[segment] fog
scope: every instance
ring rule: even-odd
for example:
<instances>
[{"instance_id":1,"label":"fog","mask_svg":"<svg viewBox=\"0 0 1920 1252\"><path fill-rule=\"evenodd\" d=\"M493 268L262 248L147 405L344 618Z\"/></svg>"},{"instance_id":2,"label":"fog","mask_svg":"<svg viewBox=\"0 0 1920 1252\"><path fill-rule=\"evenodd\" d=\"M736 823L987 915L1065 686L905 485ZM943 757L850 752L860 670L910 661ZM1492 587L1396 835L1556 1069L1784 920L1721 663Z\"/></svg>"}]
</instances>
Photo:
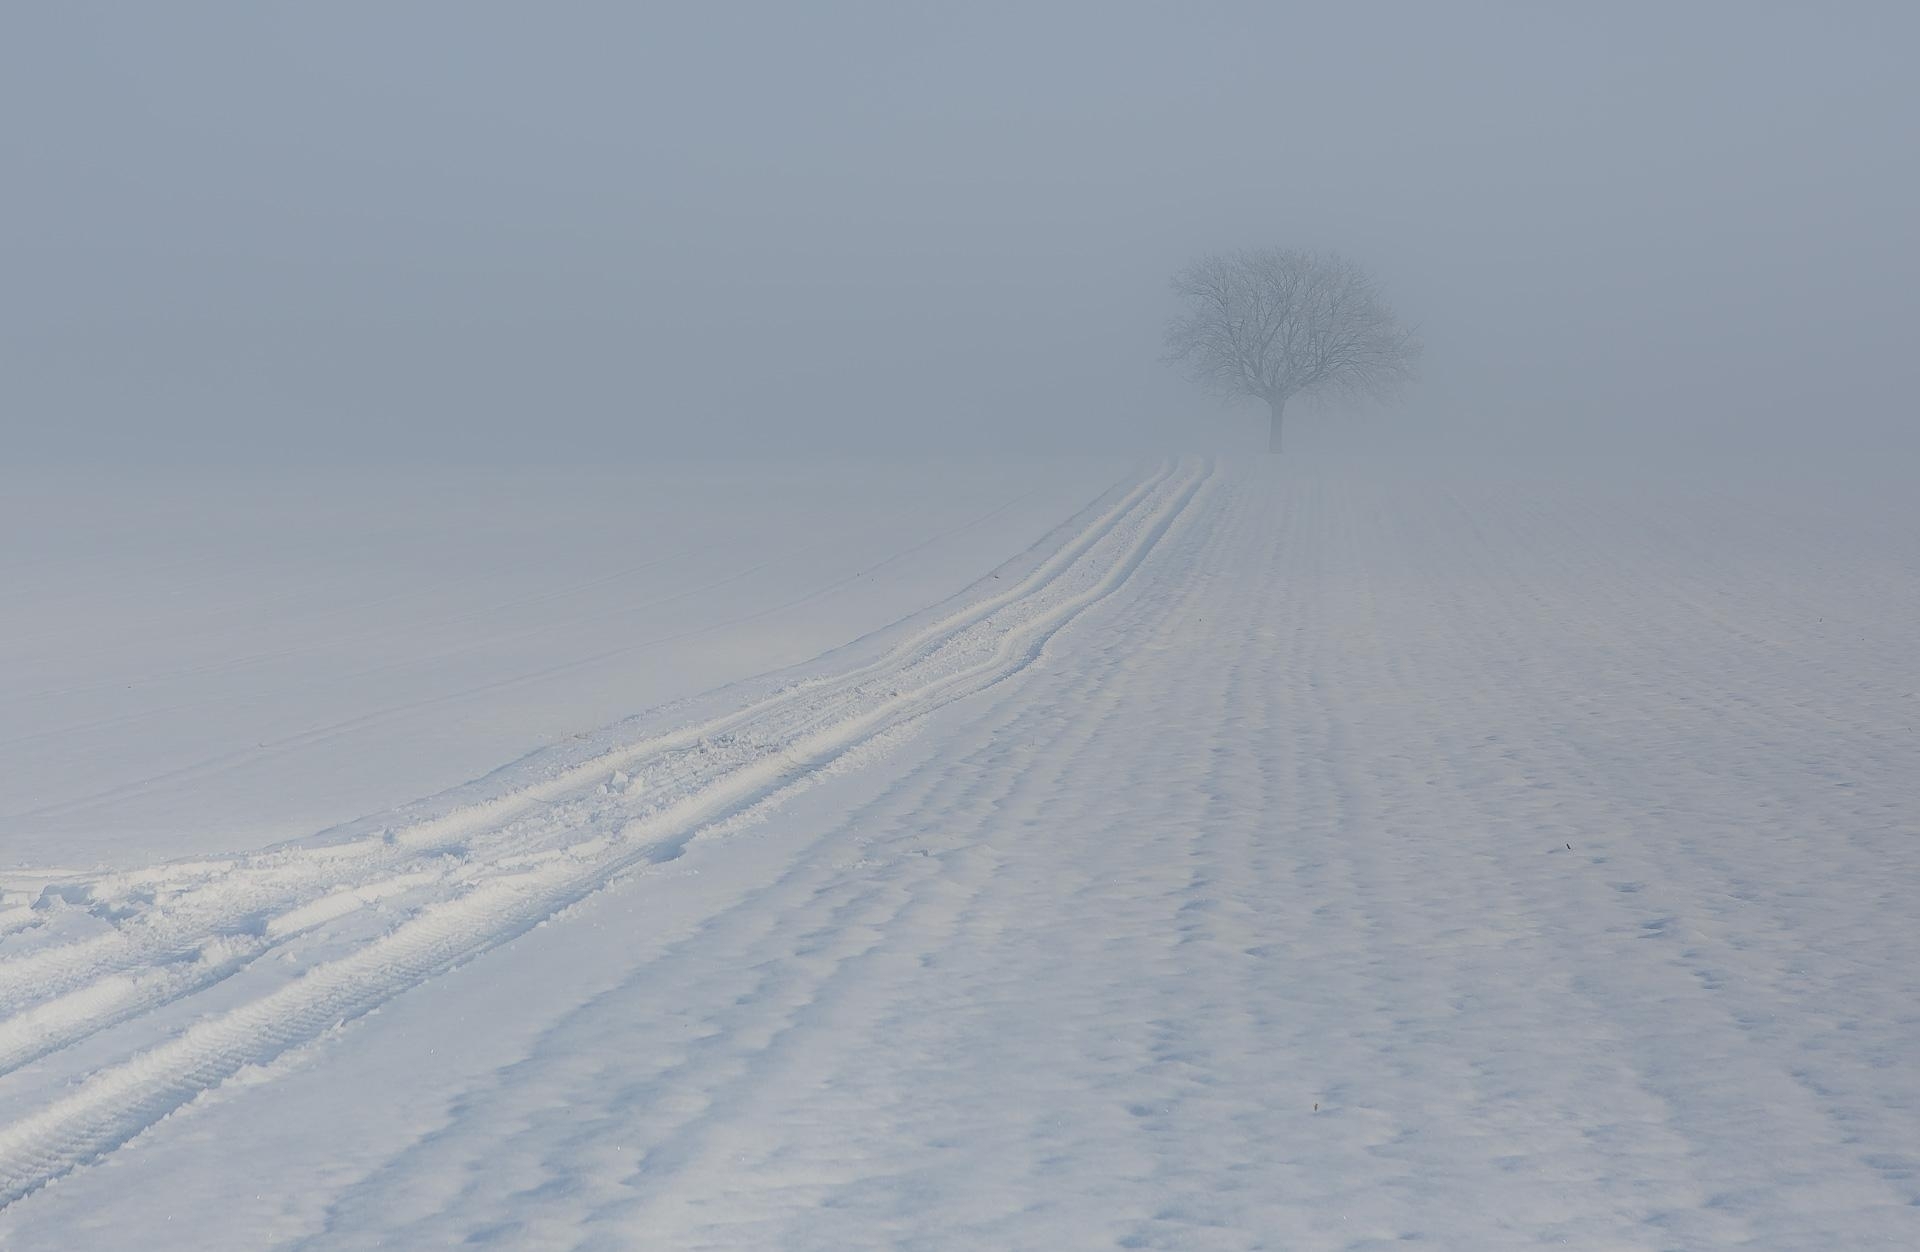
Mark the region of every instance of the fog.
<instances>
[{"instance_id":1,"label":"fog","mask_svg":"<svg viewBox=\"0 0 1920 1252\"><path fill-rule=\"evenodd\" d=\"M1722 450L1912 452L1920 322L1913 5L1140 5L106 4L14 5L0 22L0 425L15 461L619 461L655 455L1261 447L1262 416L1202 396L1160 360L1169 274L1200 252L1238 246L1331 247L1366 262L1427 344L1422 379L1398 404L1348 415L1309 415L1299 447L1557 451L1656 458Z\"/></svg>"}]
</instances>

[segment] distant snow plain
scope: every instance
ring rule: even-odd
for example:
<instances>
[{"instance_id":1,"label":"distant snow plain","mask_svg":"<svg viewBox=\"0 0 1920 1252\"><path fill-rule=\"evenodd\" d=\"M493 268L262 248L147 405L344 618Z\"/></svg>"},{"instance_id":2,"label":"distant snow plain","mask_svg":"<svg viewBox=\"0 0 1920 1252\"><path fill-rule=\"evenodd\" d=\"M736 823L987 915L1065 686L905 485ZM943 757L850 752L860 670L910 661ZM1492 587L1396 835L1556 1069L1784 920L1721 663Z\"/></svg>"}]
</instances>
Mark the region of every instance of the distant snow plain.
<instances>
[{"instance_id":1,"label":"distant snow plain","mask_svg":"<svg viewBox=\"0 0 1920 1252\"><path fill-rule=\"evenodd\" d=\"M0 477L0 809L0 863L86 864L255 848L389 808L466 781L529 752L642 710L805 659L882 626L975 580L1097 496L1126 466L1115 460L923 463L839 458L795 463L685 462L620 470L223 470Z\"/></svg>"}]
</instances>

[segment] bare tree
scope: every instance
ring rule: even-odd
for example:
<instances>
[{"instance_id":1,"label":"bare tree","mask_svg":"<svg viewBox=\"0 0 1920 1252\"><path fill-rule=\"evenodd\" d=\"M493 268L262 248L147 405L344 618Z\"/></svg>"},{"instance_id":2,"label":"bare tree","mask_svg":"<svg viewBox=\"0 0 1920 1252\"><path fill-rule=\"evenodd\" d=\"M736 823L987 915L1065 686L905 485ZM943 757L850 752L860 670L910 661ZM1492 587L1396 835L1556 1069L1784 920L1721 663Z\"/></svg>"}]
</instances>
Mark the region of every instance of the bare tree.
<instances>
[{"instance_id":1,"label":"bare tree","mask_svg":"<svg viewBox=\"0 0 1920 1252\"><path fill-rule=\"evenodd\" d=\"M1411 377L1421 351L1416 337L1399 323L1371 278L1356 264L1332 253L1262 248L1206 257L1179 273L1171 284L1186 306L1169 324L1166 337L1169 359L1183 364L1195 381L1222 395L1263 400L1271 411L1269 452L1280 451L1283 415L1289 401L1297 396L1328 392L1373 395L1389 394Z\"/></svg>"}]
</instances>

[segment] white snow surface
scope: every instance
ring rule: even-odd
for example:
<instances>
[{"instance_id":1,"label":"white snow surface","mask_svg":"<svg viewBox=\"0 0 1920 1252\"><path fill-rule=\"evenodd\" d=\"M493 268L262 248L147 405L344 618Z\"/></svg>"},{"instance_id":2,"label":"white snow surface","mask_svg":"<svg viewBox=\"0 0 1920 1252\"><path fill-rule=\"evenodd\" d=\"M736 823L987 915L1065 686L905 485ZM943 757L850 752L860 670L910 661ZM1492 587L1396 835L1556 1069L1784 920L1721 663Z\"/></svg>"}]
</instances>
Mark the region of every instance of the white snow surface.
<instances>
[{"instance_id":1,"label":"white snow surface","mask_svg":"<svg viewBox=\"0 0 1920 1252\"><path fill-rule=\"evenodd\" d=\"M802 463L682 462L620 470L266 471L0 477L0 788L0 862L80 866L254 848L403 804L636 712L806 659L944 597L1034 541L1113 482L1122 461L962 461L940 465L824 457Z\"/></svg>"},{"instance_id":2,"label":"white snow surface","mask_svg":"<svg viewBox=\"0 0 1920 1252\"><path fill-rule=\"evenodd\" d=\"M252 851L123 859L102 869L27 867L0 879L0 1248L198 1248L1523 1248L1920 1248L1920 736L1913 624L1920 612L1920 508L1898 493L1431 473L1179 460L1133 474L978 582L840 650L580 735L435 799ZM888 606L882 596L830 619L845 625ZM823 600L858 585L812 575Z\"/></svg>"}]
</instances>

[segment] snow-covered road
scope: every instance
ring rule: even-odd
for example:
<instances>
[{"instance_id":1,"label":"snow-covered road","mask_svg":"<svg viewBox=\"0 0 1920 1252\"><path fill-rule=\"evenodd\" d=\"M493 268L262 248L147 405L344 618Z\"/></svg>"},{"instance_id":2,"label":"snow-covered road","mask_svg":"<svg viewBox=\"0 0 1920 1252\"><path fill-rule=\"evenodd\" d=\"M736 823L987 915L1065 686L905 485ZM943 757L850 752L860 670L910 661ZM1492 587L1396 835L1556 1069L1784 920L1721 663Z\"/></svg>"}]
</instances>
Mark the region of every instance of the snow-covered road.
<instances>
[{"instance_id":1,"label":"snow-covered road","mask_svg":"<svg viewBox=\"0 0 1920 1252\"><path fill-rule=\"evenodd\" d=\"M833 1248L1895 1247L1920 1246L1919 694L1910 655L1920 595L1911 512L1795 509L1728 493L1412 479L1182 461L1126 483L994 577L855 649L528 765L485 797L317 844L56 882L0 919L0 1247Z\"/></svg>"}]
</instances>

